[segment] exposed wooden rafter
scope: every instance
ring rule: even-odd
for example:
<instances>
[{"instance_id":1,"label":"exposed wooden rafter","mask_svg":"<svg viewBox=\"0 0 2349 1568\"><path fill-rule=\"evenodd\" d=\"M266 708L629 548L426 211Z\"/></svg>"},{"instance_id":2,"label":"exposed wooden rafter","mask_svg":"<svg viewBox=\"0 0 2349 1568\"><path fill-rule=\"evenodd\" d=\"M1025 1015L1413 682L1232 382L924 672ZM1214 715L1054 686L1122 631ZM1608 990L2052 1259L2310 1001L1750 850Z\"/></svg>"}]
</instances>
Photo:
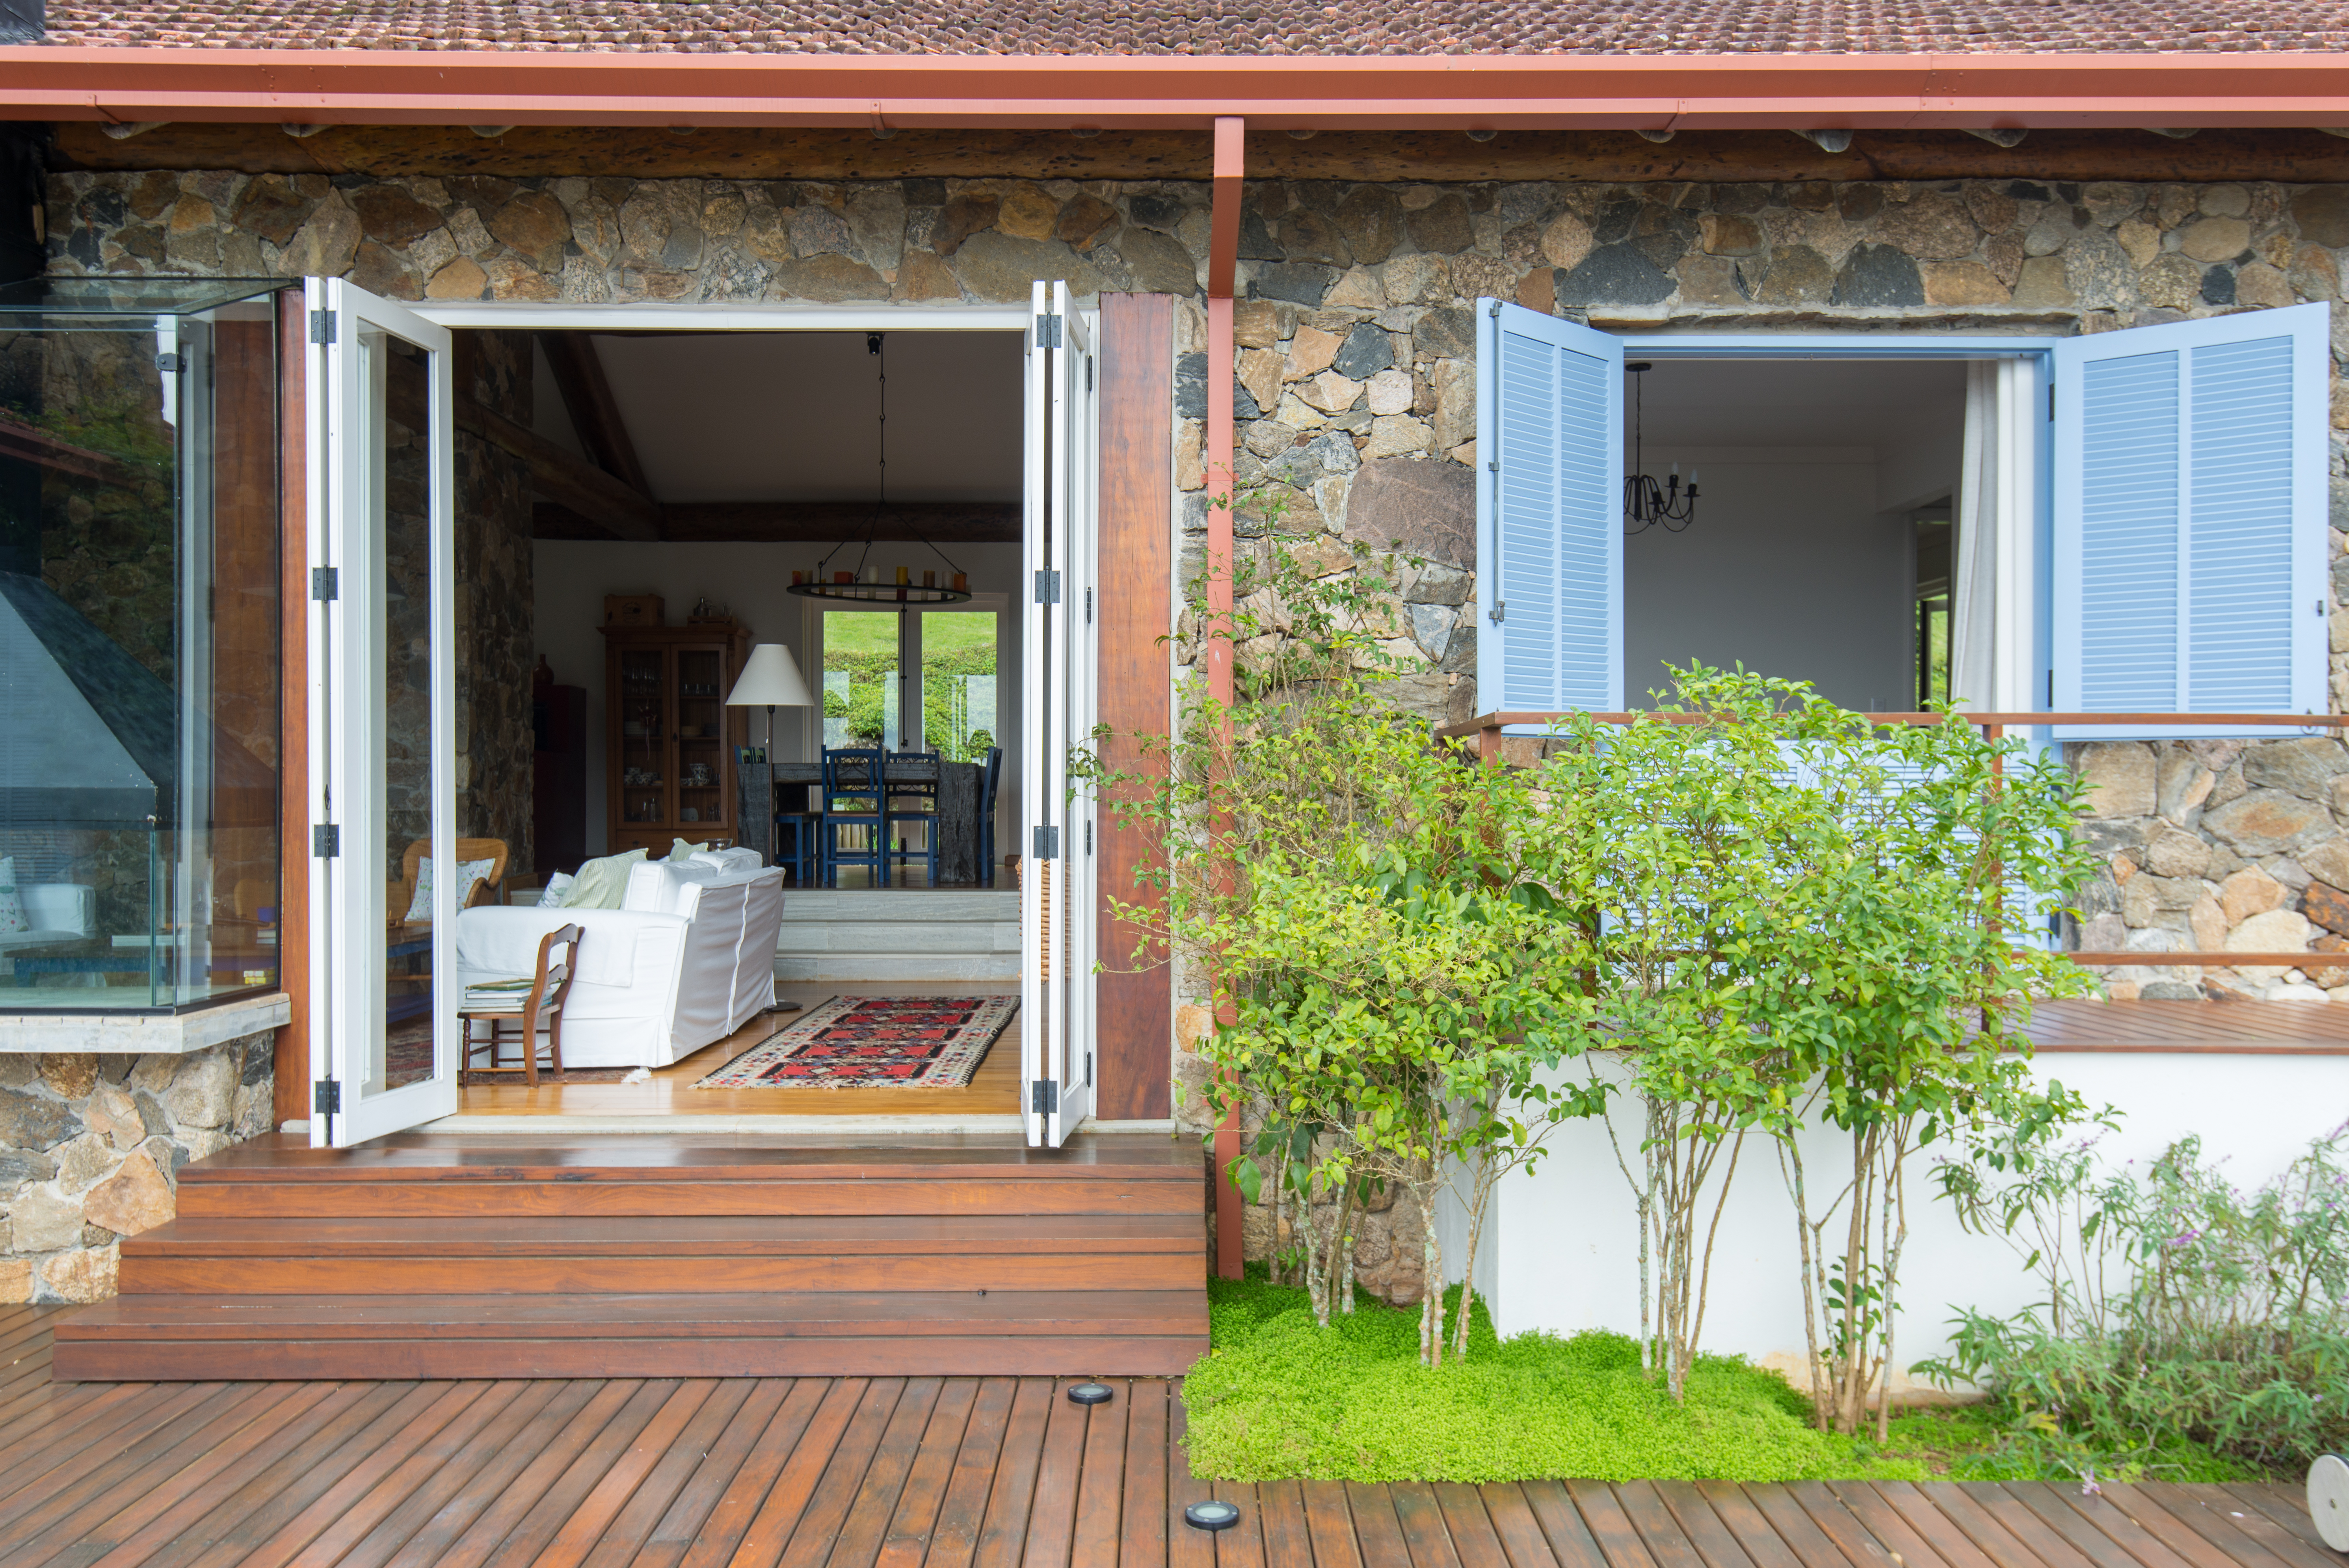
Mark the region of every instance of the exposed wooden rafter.
<instances>
[{"instance_id":1,"label":"exposed wooden rafter","mask_svg":"<svg viewBox=\"0 0 2349 1568\"><path fill-rule=\"evenodd\" d=\"M648 498L652 491L636 454L590 334L578 331L541 331L536 337L552 369L557 389L580 440L598 466Z\"/></svg>"},{"instance_id":2,"label":"exposed wooden rafter","mask_svg":"<svg viewBox=\"0 0 2349 1568\"><path fill-rule=\"evenodd\" d=\"M1016 503L892 503L876 517L873 504L860 501L672 503L658 506L656 538L669 542L737 542L811 543L870 537L879 542L926 542L945 546L986 543L1017 543L1020 537L1020 506ZM597 516L559 499L541 502L534 510L534 537L552 539L597 539L611 532Z\"/></svg>"}]
</instances>

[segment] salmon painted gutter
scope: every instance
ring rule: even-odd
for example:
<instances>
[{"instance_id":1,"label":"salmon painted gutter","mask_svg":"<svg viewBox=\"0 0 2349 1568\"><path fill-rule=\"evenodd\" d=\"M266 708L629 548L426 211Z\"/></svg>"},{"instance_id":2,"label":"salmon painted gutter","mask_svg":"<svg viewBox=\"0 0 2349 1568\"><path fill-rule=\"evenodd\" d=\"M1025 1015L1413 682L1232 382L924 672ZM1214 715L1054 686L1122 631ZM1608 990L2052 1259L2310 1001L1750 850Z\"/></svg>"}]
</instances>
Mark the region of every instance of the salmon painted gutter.
<instances>
[{"instance_id":1,"label":"salmon painted gutter","mask_svg":"<svg viewBox=\"0 0 2349 1568\"><path fill-rule=\"evenodd\" d=\"M1071 57L587 53L547 50L243 49L21 46L0 47L0 104L21 119L380 124L622 125L1208 130L1219 117L1241 117L1254 129L1926 129L2349 126L2349 54L1514 55L1398 57Z\"/></svg>"}]
</instances>

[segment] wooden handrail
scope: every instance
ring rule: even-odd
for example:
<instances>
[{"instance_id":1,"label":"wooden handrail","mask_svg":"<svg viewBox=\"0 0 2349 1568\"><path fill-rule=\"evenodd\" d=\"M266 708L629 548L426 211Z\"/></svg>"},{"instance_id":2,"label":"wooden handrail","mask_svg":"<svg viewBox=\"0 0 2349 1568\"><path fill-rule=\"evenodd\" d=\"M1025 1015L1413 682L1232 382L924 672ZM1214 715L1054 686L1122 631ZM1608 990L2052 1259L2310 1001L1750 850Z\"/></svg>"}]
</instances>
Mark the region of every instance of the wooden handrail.
<instances>
[{"instance_id":1,"label":"wooden handrail","mask_svg":"<svg viewBox=\"0 0 2349 1568\"><path fill-rule=\"evenodd\" d=\"M2073 726L2126 725L2134 727L2226 725L2232 727L2288 728L2349 728L2349 714L2219 714L1950 711L1946 712L1869 712L1859 715L1875 725L1918 724L1962 722L1989 728L2023 727L2047 724ZM1554 711L1500 711L1485 714L1465 722L1437 727L1433 732L1439 738L1465 738L1515 725L1549 724L1582 716L1601 723L1624 724L1643 721L1686 723L1712 722L1711 714L1686 712Z\"/></svg>"}]
</instances>

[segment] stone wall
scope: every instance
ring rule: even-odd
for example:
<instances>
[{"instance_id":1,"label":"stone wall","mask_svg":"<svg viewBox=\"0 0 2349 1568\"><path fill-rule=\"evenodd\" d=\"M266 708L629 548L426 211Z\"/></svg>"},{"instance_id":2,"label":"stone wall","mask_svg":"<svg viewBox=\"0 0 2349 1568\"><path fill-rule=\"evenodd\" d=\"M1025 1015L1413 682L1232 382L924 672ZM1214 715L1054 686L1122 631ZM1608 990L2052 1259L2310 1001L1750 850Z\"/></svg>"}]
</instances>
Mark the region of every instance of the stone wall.
<instances>
[{"instance_id":1,"label":"stone wall","mask_svg":"<svg viewBox=\"0 0 2349 1568\"><path fill-rule=\"evenodd\" d=\"M1254 182L1244 201L1235 376L1243 551L1283 532L1327 575L1358 570L1350 546L1402 547L1424 565L1373 560L1398 587L1378 612L1388 648L1422 664L1393 688L1398 703L1433 720L1475 712L1472 514L1475 419L1472 302L1487 295L1623 327L1702 322L1721 330L1904 325L1920 330L2095 331L2342 296L2349 187L2265 184L1992 182L1711 184ZM256 176L208 172L52 175L48 223L55 270L340 275L399 298L822 303L1024 301L1034 277L1065 277L1077 293L1134 289L1197 298L1205 274L1209 192L1200 182L914 179L875 182ZM2327 742L2199 742L2096 750L2086 765L2111 786L2094 830L2109 861L2085 910L2095 934L2140 947L2225 941L2291 948L2349 922L2325 847L2339 841ZM1176 470L1186 583L1201 569L1209 505L1203 445L1208 374L1202 312L1179 315ZM2148 969L2116 976L2122 993L2169 994L2205 977ZM1177 1030L1176 1082L1196 1087L1196 1021ZM2333 465L2336 522L2349 521L2349 466L2337 433ZM2349 618L2336 622L2335 701L2349 689ZM2215 986L2262 990L2291 976L2219 973ZM2334 429L2349 428L2349 402L2335 385ZM1417 1289L1397 1267L1381 1293ZM2349 981L2349 964L2303 976Z\"/></svg>"},{"instance_id":2,"label":"stone wall","mask_svg":"<svg viewBox=\"0 0 2349 1568\"><path fill-rule=\"evenodd\" d=\"M0 1054L0 1302L84 1303L114 1294L120 1239L170 1221L176 1212L176 1179L184 1164L272 1128L273 1035L264 1032L185 1055Z\"/></svg>"}]
</instances>

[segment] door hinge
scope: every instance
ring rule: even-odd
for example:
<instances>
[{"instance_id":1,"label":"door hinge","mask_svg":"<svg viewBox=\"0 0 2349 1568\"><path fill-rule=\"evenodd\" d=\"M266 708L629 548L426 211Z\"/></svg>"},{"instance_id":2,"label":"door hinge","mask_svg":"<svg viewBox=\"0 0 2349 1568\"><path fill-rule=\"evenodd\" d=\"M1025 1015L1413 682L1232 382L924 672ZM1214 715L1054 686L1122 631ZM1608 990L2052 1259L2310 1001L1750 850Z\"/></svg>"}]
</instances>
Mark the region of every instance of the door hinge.
<instances>
[{"instance_id":1,"label":"door hinge","mask_svg":"<svg viewBox=\"0 0 2349 1568\"><path fill-rule=\"evenodd\" d=\"M327 309L319 309L310 312L310 341L317 345L334 345L337 339L336 312Z\"/></svg>"},{"instance_id":2,"label":"door hinge","mask_svg":"<svg viewBox=\"0 0 2349 1568\"><path fill-rule=\"evenodd\" d=\"M1052 605L1060 603L1061 598L1061 572L1047 569L1035 572L1035 602L1040 605Z\"/></svg>"},{"instance_id":3,"label":"door hinge","mask_svg":"<svg viewBox=\"0 0 2349 1568\"><path fill-rule=\"evenodd\" d=\"M340 849L339 826L335 825L316 825L313 833L313 857L323 858L339 857Z\"/></svg>"},{"instance_id":4,"label":"door hinge","mask_svg":"<svg viewBox=\"0 0 2349 1568\"><path fill-rule=\"evenodd\" d=\"M156 366L160 372L171 373L183 371L188 368L186 356L178 352L162 352L156 355Z\"/></svg>"},{"instance_id":5,"label":"door hinge","mask_svg":"<svg viewBox=\"0 0 2349 1568\"><path fill-rule=\"evenodd\" d=\"M2055 419L2055 401L2056 394L2054 385L2051 382L2048 388L2048 410L2047 417L2051 422Z\"/></svg>"},{"instance_id":6,"label":"door hinge","mask_svg":"<svg viewBox=\"0 0 2349 1568\"><path fill-rule=\"evenodd\" d=\"M341 1085L337 1080L327 1079L314 1082L313 1109L316 1114L329 1116L339 1114L341 1110Z\"/></svg>"},{"instance_id":7,"label":"door hinge","mask_svg":"<svg viewBox=\"0 0 2349 1568\"><path fill-rule=\"evenodd\" d=\"M2054 711L2055 700L2054 694L2055 685L2055 673L2051 668L2047 676L2047 694L2046 699L2049 711Z\"/></svg>"},{"instance_id":8,"label":"door hinge","mask_svg":"<svg viewBox=\"0 0 2349 1568\"><path fill-rule=\"evenodd\" d=\"M1088 587L1085 596L1085 620L1088 625L1092 624L1093 619L1093 606L1094 591L1092 587Z\"/></svg>"},{"instance_id":9,"label":"door hinge","mask_svg":"<svg viewBox=\"0 0 2349 1568\"><path fill-rule=\"evenodd\" d=\"M1501 315L1502 302L1497 299L1494 299L1489 302L1488 316L1497 318Z\"/></svg>"},{"instance_id":10,"label":"door hinge","mask_svg":"<svg viewBox=\"0 0 2349 1568\"><path fill-rule=\"evenodd\" d=\"M338 601L339 593L339 568L326 566L314 568L311 576L311 596L314 601L324 603Z\"/></svg>"},{"instance_id":11,"label":"door hinge","mask_svg":"<svg viewBox=\"0 0 2349 1568\"><path fill-rule=\"evenodd\" d=\"M1059 1087L1055 1081L1048 1079L1032 1081L1030 1107L1033 1114L1050 1116L1057 1113L1059 1106Z\"/></svg>"},{"instance_id":12,"label":"door hinge","mask_svg":"<svg viewBox=\"0 0 2349 1568\"><path fill-rule=\"evenodd\" d=\"M1094 384L1093 358L1089 354L1085 360L1086 381L1085 386L1088 392L1093 391Z\"/></svg>"},{"instance_id":13,"label":"door hinge","mask_svg":"<svg viewBox=\"0 0 2349 1568\"><path fill-rule=\"evenodd\" d=\"M1060 853L1060 828L1056 826L1040 826L1033 828L1032 846L1034 857L1040 860L1058 859Z\"/></svg>"},{"instance_id":14,"label":"door hinge","mask_svg":"<svg viewBox=\"0 0 2349 1568\"><path fill-rule=\"evenodd\" d=\"M1036 347L1057 349L1062 346L1062 317L1055 313L1037 317L1036 335Z\"/></svg>"},{"instance_id":15,"label":"door hinge","mask_svg":"<svg viewBox=\"0 0 2349 1568\"><path fill-rule=\"evenodd\" d=\"M1089 818L1084 825L1084 835L1085 853L1090 857L1093 852L1093 824Z\"/></svg>"}]
</instances>

